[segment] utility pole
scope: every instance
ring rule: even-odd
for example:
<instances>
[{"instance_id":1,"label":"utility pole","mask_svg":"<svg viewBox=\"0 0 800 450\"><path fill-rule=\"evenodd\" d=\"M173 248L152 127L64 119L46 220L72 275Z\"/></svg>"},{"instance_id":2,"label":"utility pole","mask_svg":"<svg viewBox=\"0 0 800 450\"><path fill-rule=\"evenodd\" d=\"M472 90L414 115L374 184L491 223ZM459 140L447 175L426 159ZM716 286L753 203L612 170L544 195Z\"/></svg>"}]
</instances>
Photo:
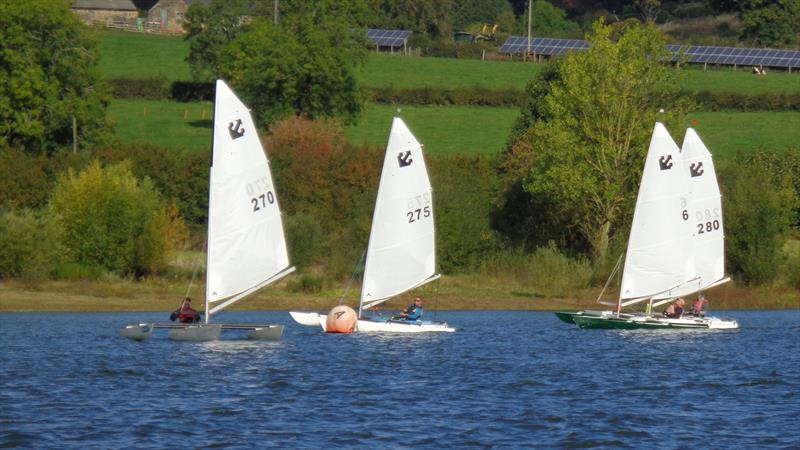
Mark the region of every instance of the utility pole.
<instances>
[{"instance_id":1,"label":"utility pole","mask_svg":"<svg viewBox=\"0 0 800 450\"><path fill-rule=\"evenodd\" d=\"M528 19L527 48L525 60L527 60L527 59L530 54L531 50L530 51L531 45L531 35L532 13L532 0L529 0L529 12Z\"/></svg>"},{"instance_id":2,"label":"utility pole","mask_svg":"<svg viewBox=\"0 0 800 450\"><path fill-rule=\"evenodd\" d=\"M72 119L72 124L73 144L73 153L77 153L77 125L75 116L73 116Z\"/></svg>"},{"instance_id":3,"label":"utility pole","mask_svg":"<svg viewBox=\"0 0 800 450\"><path fill-rule=\"evenodd\" d=\"M274 25L278 26L278 0L274 0Z\"/></svg>"}]
</instances>

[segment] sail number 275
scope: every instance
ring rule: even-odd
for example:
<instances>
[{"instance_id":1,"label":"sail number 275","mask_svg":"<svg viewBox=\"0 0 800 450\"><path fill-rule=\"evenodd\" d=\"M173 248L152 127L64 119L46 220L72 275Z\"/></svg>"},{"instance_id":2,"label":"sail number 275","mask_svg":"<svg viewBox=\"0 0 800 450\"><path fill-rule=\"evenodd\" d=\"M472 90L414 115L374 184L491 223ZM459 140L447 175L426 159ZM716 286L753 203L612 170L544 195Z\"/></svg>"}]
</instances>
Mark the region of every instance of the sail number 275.
<instances>
[{"instance_id":1,"label":"sail number 275","mask_svg":"<svg viewBox=\"0 0 800 450\"><path fill-rule=\"evenodd\" d=\"M431 213L430 206L424 206L426 207L416 209L405 213L408 218L408 223L412 223L421 219L421 218L425 218L430 217Z\"/></svg>"}]
</instances>

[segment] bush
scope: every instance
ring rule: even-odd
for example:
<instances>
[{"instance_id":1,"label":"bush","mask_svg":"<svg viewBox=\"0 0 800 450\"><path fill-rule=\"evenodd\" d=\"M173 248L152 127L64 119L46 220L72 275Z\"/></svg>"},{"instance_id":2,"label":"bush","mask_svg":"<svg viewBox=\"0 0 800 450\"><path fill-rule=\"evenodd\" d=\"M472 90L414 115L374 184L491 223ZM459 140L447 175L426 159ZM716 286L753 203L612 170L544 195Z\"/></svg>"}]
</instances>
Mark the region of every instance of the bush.
<instances>
[{"instance_id":1,"label":"bush","mask_svg":"<svg viewBox=\"0 0 800 450\"><path fill-rule=\"evenodd\" d=\"M133 174L138 178L149 178L164 198L175 203L185 221L196 228L204 227L207 219L208 191L208 176L209 156L206 152L187 153L181 154L166 148L144 143L117 143L113 146L99 147L92 154L102 163L107 165L116 164L128 161Z\"/></svg>"},{"instance_id":2,"label":"bush","mask_svg":"<svg viewBox=\"0 0 800 450\"><path fill-rule=\"evenodd\" d=\"M22 151L12 149L0 150L0 208L16 209L21 208L37 208L43 206L47 202L53 183L47 172L49 160L46 156L30 156Z\"/></svg>"},{"instance_id":3,"label":"bush","mask_svg":"<svg viewBox=\"0 0 800 450\"><path fill-rule=\"evenodd\" d=\"M319 293L322 289L323 285L323 281L320 277L304 274L295 278L288 286L292 292Z\"/></svg>"},{"instance_id":4,"label":"bush","mask_svg":"<svg viewBox=\"0 0 800 450\"><path fill-rule=\"evenodd\" d=\"M64 241L70 261L87 266L98 266L121 275L132 273L141 276L161 271L165 268L169 252L178 246L183 226L174 209L166 208L148 177L141 182L134 177L128 164L121 164L103 168L97 161L79 173L71 170L59 179L50 202L50 210L59 220L64 230Z\"/></svg>"},{"instance_id":5,"label":"bush","mask_svg":"<svg viewBox=\"0 0 800 450\"><path fill-rule=\"evenodd\" d=\"M576 290L588 287L592 278L592 266L586 259L573 259L560 252L552 241L547 246L536 249L533 253L529 253L520 248L495 252L487 257L483 263L480 271L483 275L497 279L506 286L517 284L530 287L536 290L538 294L547 297L566 297Z\"/></svg>"},{"instance_id":6,"label":"bush","mask_svg":"<svg viewBox=\"0 0 800 450\"><path fill-rule=\"evenodd\" d=\"M319 225L322 239L319 245L312 246L318 253L313 257L324 264L333 276L348 275L350 268L366 246L382 160L381 155L375 150L354 146L347 141L340 126L333 121L313 121L296 117L292 117L276 124L266 142L279 200L284 214L291 216L305 214L304 222L313 221ZM289 236L290 243L296 238Z\"/></svg>"},{"instance_id":7,"label":"bush","mask_svg":"<svg viewBox=\"0 0 800 450\"><path fill-rule=\"evenodd\" d=\"M784 234L789 230L793 217L793 209L797 204L797 197L790 183L790 179L772 171L760 160L756 159L743 164L734 164L721 165L720 178L723 195L723 209L725 217L725 232L729 271L747 284L761 284L769 282L776 276L783 261L781 250Z\"/></svg>"},{"instance_id":8,"label":"bush","mask_svg":"<svg viewBox=\"0 0 800 450\"><path fill-rule=\"evenodd\" d=\"M316 260L321 259L321 246L323 238L322 227L316 219L308 214L301 213L293 215L285 215L284 227L288 242L290 259L292 264L301 269L309 266Z\"/></svg>"},{"instance_id":9,"label":"bush","mask_svg":"<svg viewBox=\"0 0 800 450\"><path fill-rule=\"evenodd\" d=\"M432 87L421 87L423 88L403 89L389 88L373 89L368 92L371 100L376 103L414 105L428 105L449 106L453 105L474 106L519 107L523 105L525 97L523 92L513 89L496 90L484 88L467 88L447 89Z\"/></svg>"},{"instance_id":10,"label":"bush","mask_svg":"<svg viewBox=\"0 0 800 450\"><path fill-rule=\"evenodd\" d=\"M167 81L164 77L159 78L131 79L113 79L107 81L114 98L135 99L146 99L155 100L166 99L169 91Z\"/></svg>"},{"instance_id":11,"label":"bush","mask_svg":"<svg viewBox=\"0 0 800 450\"><path fill-rule=\"evenodd\" d=\"M730 93L721 93L704 91L693 93L684 93L683 95L688 96L696 102L701 110L708 111L800 111L800 94L790 94L784 93L776 94L772 93L752 94Z\"/></svg>"},{"instance_id":12,"label":"bush","mask_svg":"<svg viewBox=\"0 0 800 450\"><path fill-rule=\"evenodd\" d=\"M10 212L0 215L0 278L21 278L34 281L46 278L51 274L61 259L63 253L62 240L62 230L58 222L49 217L35 213L30 210L23 210L19 212Z\"/></svg>"},{"instance_id":13,"label":"bush","mask_svg":"<svg viewBox=\"0 0 800 450\"><path fill-rule=\"evenodd\" d=\"M55 278L63 280L73 281L80 280L98 280L103 276L105 272L103 268L96 265L87 265L71 262L64 262L56 266L54 273Z\"/></svg>"},{"instance_id":14,"label":"bush","mask_svg":"<svg viewBox=\"0 0 800 450\"><path fill-rule=\"evenodd\" d=\"M490 218L495 187L495 169L492 159L479 155L456 155L452 156L430 158L429 170L432 183L435 208L437 254L438 267L442 272L449 273L472 271L479 267L485 256L495 248L495 236L490 223Z\"/></svg>"}]
</instances>

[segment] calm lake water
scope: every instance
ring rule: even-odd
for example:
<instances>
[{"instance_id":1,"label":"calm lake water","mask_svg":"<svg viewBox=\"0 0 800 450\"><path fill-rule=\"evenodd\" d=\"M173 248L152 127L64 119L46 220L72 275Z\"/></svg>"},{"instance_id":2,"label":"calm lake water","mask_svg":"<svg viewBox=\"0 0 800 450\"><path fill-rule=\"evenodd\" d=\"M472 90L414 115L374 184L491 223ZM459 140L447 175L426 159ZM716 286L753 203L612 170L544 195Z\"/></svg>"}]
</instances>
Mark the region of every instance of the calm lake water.
<instances>
[{"instance_id":1,"label":"calm lake water","mask_svg":"<svg viewBox=\"0 0 800 450\"><path fill-rule=\"evenodd\" d=\"M349 447L373 448L524 447L725 448L799 448L800 440L800 310L789 311L716 313L738 318L741 329L727 332L683 332L582 330L559 321L551 312L440 312L436 315L461 329L456 333L419 335L330 335L294 324L287 312L225 313L224 321L285 323L287 328L281 342L222 341L210 343L171 342L163 329L148 342L133 342L117 336L117 328L140 320L163 321L168 313L0 314L0 447L51 448L242 448L265 447L292 448Z\"/></svg>"}]
</instances>

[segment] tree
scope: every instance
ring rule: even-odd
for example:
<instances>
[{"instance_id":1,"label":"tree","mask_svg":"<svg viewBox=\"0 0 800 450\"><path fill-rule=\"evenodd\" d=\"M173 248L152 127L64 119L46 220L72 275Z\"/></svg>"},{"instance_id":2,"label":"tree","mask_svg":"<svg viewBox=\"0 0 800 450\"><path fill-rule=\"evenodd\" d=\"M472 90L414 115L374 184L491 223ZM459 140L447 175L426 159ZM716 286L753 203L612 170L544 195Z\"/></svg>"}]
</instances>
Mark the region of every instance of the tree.
<instances>
[{"instance_id":1,"label":"tree","mask_svg":"<svg viewBox=\"0 0 800 450\"><path fill-rule=\"evenodd\" d=\"M720 176L722 192L728 266L730 272L746 283L760 284L772 280L778 272L782 261L781 249L785 234L790 230L794 217L793 210L798 204L798 198L792 186L792 177L779 167L770 167L769 160L762 155L757 154L746 163L722 165Z\"/></svg>"},{"instance_id":2,"label":"tree","mask_svg":"<svg viewBox=\"0 0 800 450\"><path fill-rule=\"evenodd\" d=\"M463 30L469 25L477 23L494 23L499 15L504 12L512 13L511 6L507 0L463 0L455 3L450 13L450 20L454 28L458 30ZM506 33L512 30L505 29Z\"/></svg>"},{"instance_id":3,"label":"tree","mask_svg":"<svg viewBox=\"0 0 800 450\"><path fill-rule=\"evenodd\" d=\"M348 122L355 120L362 108L363 100L357 88L354 71L365 61L367 53L366 33L363 27L367 12L366 3L362 0L343 2L332 0L282 0L280 22L275 26L272 16L259 16L256 9L253 16L236 19L236 14L220 17L212 15L206 16L202 25L192 25L192 29L203 28L193 36L190 60L203 67L208 76L225 78L255 112L260 123L271 123L291 114L303 115L310 118L339 117ZM206 14L205 10L197 8L195 15Z\"/></svg>"},{"instance_id":4,"label":"tree","mask_svg":"<svg viewBox=\"0 0 800 450\"><path fill-rule=\"evenodd\" d=\"M580 27L576 23L571 21L566 18L566 12L544 0L537 0L533 2L532 25L531 23L532 32L540 36L555 37L575 37L580 35ZM528 20L528 9L526 5L524 12L517 21L516 32L520 34L527 34Z\"/></svg>"},{"instance_id":5,"label":"tree","mask_svg":"<svg viewBox=\"0 0 800 450\"><path fill-rule=\"evenodd\" d=\"M450 12L454 6L454 0L368 0L370 9L374 13L370 23L376 27L404 29L409 30L426 35L432 38L450 37L452 27L450 23Z\"/></svg>"},{"instance_id":6,"label":"tree","mask_svg":"<svg viewBox=\"0 0 800 450\"><path fill-rule=\"evenodd\" d=\"M245 30L253 17L260 11L253 9L253 3L248 0L216 0L207 5L201 2L194 2L187 11L184 27L187 34L185 39L189 42L190 52L187 61L192 69L192 76L197 81L212 81L220 77L222 65L227 61L221 56L225 46Z\"/></svg>"},{"instance_id":7,"label":"tree","mask_svg":"<svg viewBox=\"0 0 800 450\"><path fill-rule=\"evenodd\" d=\"M800 33L800 3L796 0L741 0L739 4L740 12L739 14L743 25L743 37L751 38L764 45L771 46L797 42L797 33Z\"/></svg>"},{"instance_id":8,"label":"tree","mask_svg":"<svg viewBox=\"0 0 800 450\"><path fill-rule=\"evenodd\" d=\"M0 0L0 75L0 86L0 145L23 148L30 153L49 151L71 143L73 138L73 119L76 125L79 143L98 140L108 128L105 116L108 98L96 68L99 56L93 37L69 9L69 2L46 0L33 0L22 2L7 0Z\"/></svg>"},{"instance_id":9,"label":"tree","mask_svg":"<svg viewBox=\"0 0 800 450\"><path fill-rule=\"evenodd\" d=\"M59 179L50 202L50 211L59 221L64 231L64 241L70 261L89 266L97 266L122 275L128 274L145 275L163 270L184 233L184 226L174 207L164 204L148 178L140 182L132 174L127 164L114 165L104 168L96 161L79 174L71 170Z\"/></svg>"},{"instance_id":10,"label":"tree","mask_svg":"<svg viewBox=\"0 0 800 450\"><path fill-rule=\"evenodd\" d=\"M619 24L616 28L606 25L601 20L594 24L594 33L587 38L592 48L584 52L570 53L558 62L557 77L546 71L547 76L553 77L532 125L506 154L503 164L507 172L519 173L525 191L536 197L536 203L556 210L542 211L542 217L552 216L568 224L562 234L567 235L575 228L588 243L595 258L604 258L612 235L625 227L630 204L635 194L653 125L656 120L667 121L679 115L685 107L678 100L677 71L664 61L670 60L663 37L653 25L644 26L636 22ZM535 89L534 93L541 96L541 89ZM668 113L659 114L663 107Z\"/></svg>"}]
</instances>

